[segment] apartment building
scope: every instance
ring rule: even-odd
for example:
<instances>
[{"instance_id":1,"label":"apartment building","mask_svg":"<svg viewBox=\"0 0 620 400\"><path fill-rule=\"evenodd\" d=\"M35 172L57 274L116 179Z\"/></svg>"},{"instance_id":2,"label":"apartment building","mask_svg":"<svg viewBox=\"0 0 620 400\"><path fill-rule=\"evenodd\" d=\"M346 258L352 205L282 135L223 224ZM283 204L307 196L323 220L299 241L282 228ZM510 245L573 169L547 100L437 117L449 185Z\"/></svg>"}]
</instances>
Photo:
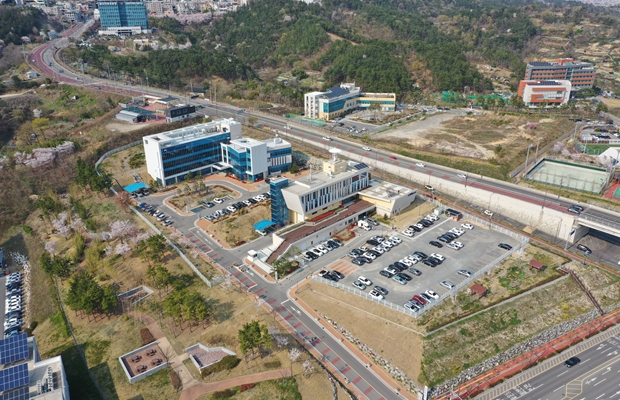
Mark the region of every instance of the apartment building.
<instances>
[{"instance_id":1,"label":"apartment building","mask_svg":"<svg viewBox=\"0 0 620 400\"><path fill-rule=\"evenodd\" d=\"M522 98L526 106L534 107L540 104L556 105L557 106L567 103L569 101L572 87L571 82L567 80L547 80L543 81L529 80L523 80L519 82L518 96Z\"/></svg>"},{"instance_id":2,"label":"apartment building","mask_svg":"<svg viewBox=\"0 0 620 400\"><path fill-rule=\"evenodd\" d=\"M571 91L577 91L584 88L592 88L595 78L596 70L591 63L575 61L573 58L563 58L552 62L548 62L534 61L527 64L524 80L529 81L531 80L540 81L567 80L571 82Z\"/></svg>"},{"instance_id":3,"label":"apartment building","mask_svg":"<svg viewBox=\"0 0 620 400\"><path fill-rule=\"evenodd\" d=\"M148 22L146 8L144 2L140 1L99 1L97 4L102 28L98 33L102 35L130 35L144 33L148 33Z\"/></svg>"}]
</instances>

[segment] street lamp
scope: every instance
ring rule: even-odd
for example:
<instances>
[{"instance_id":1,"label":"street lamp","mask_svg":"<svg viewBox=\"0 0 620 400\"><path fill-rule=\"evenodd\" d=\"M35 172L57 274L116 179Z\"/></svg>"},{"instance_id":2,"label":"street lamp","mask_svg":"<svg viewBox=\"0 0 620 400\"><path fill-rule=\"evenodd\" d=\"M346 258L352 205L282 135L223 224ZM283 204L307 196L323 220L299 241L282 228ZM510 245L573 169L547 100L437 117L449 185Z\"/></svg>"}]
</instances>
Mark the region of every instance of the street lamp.
<instances>
[{"instance_id":1,"label":"street lamp","mask_svg":"<svg viewBox=\"0 0 620 400\"><path fill-rule=\"evenodd\" d=\"M535 166L537 161L537 156L540 142L542 139L542 137L538 137L537 140L538 140L536 150L534 162Z\"/></svg>"},{"instance_id":2,"label":"street lamp","mask_svg":"<svg viewBox=\"0 0 620 400\"><path fill-rule=\"evenodd\" d=\"M529 158L529 153L532 146L533 146L531 142L528 146L527 151L526 160L524 168L523 175L521 176L525 177L526 172L527 174L527 169Z\"/></svg>"}]
</instances>

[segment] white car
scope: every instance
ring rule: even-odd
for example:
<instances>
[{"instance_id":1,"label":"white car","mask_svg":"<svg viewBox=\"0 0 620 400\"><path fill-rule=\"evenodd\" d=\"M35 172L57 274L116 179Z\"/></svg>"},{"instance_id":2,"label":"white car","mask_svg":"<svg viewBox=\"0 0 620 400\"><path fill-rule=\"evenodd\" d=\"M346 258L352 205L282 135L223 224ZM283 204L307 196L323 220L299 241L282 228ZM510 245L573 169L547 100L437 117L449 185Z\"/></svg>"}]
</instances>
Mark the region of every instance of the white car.
<instances>
[{"instance_id":1,"label":"white car","mask_svg":"<svg viewBox=\"0 0 620 400\"><path fill-rule=\"evenodd\" d=\"M324 136L323 138L324 140L331 141L332 139L332 138L328 136Z\"/></svg>"},{"instance_id":2,"label":"white car","mask_svg":"<svg viewBox=\"0 0 620 400\"><path fill-rule=\"evenodd\" d=\"M410 267L414 265L414 263L410 260L408 258L404 258L398 261L400 262L408 267Z\"/></svg>"},{"instance_id":3,"label":"white car","mask_svg":"<svg viewBox=\"0 0 620 400\"><path fill-rule=\"evenodd\" d=\"M402 243L402 239L399 238L394 236L395 237L390 237L389 239L394 243L395 241L396 245L397 245L401 243Z\"/></svg>"},{"instance_id":4,"label":"white car","mask_svg":"<svg viewBox=\"0 0 620 400\"><path fill-rule=\"evenodd\" d=\"M322 250L317 247L316 247L312 249L312 251L320 256L321 256L327 253L327 251L326 250Z\"/></svg>"},{"instance_id":5,"label":"white car","mask_svg":"<svg viewBox=\"0 0 620 400\"><path fill-rule=\"evenodd\" d=\"M371 148L367 146L366 146L362 148L364 149L362 150L367 151L371 151Z\"/></svg>"},{"instance_id":6,"label":"white car","mask_svg":"<svg viewBox=\"0 0 620 400\"><path fill-rule=\"evenodd\" d=\"M431 290L427 290L425 293L431 297L435 299L439 299L439 295L435 292Z\"/></svg>"},{"instance_id":7,"label":"white car","mask_svg":"<svg viewBox=\"0 0 620 400\"><path fill-rule=\"evenodd\" d=\"M404 258L408 260L413 264L414 265L419 261L418 259L411 256L407 256L407 257Z\"/></svg>"},{"instance_id":8,"label":"white car","mask_svg":"<svg viewBox=\"0 0 620 400\"><path fill-rule=\"evenodd\" d=\"M459 249L464 247L464 245L460 242L457 241L452 243L456 246L460 248Z\"/></svg>"},{"instance_id":9,"label":"white car","mask_svg":"<svg viewBox=\"0 0 620 400\"><path fill-rule=\"evenodd\" d=\"M384 296L382 294L375 290L373 290L368 294L373 298L379 300L385 299L384 298Z\"/></svg>"},{"instance_id":10,"label":"white car","mask_svg":"<svg viewBox=\"0 0 620 400\"><path fill-rule=\"evenodd\" d=\"M416 163L415 166L423 168L425 168L425 164L421 163Z\"/></svg>"},{"instance_id":11,"label":"white car","mask_svg":"<svg viewBox=\"0 0 620 400\"><path fill-rule=\"evenodd\" d=\"M225 201L219 198L214 198L212 201L217 204L221 204Z\"/></svg>"},{"instance_id":12,"label":"white car","mask_svg":"<svg viewBox=\"0 0 620 400\"><path fill-rule=\"evenodd\" d=\"M456 250L460 250L461 247L458 246L453 243L447 243L445 246L452 249Z\"/></svg>"},{"instance_id":13,"label":"white car","mask_svg":"<svg viewBox=\"0 0 620 400\"><path fill-rule=\"evenodd\" d=\"M434 214L430 214L425 217L425 218L434 222L438 220L440 218L436 215Z\"/></svg>"},{"instance_id":14,"label":"white car","mask_svg":"<svg viewBox=\"0 0 620 400\"><path fill-rule=\"evenodd\" d=\"M385 240L381 242L381 244L382 246L391 248L395 246L394 245L390 240Z\"/></svg>"},{"instance_id":15,"label":"white car","mask_svg":"<svg viewBox=\"0 0 620 400\"><path fill-rule=\"evenodd\" d=\"M463 227L463 228L471 230L475 228L474 227L472 224L467 223L463 223L462 225L461 223L461 227Z\"/></svg>"},{"instance_id":16,"label":"white car","mask_svg":"<svg viewBox=\"0 0 620 400\"><path fill-rule=\"evenodd\" d=\"M368 259L375 260L377 258L374 254L367 252L363 254L363 257L370 258Z\"/></svg>"},{"instance_id":17,"label":"white car","mask_svg":"<svg viewBox=\"0 0 620 400\"><path fill-rule=\"evenodd\" d=\"M467 179L467 175L463 174L457 174L456 176L463 179Z\"/></svg>"},{"instance_id":18,"label":"white car","mask_svg":"<svg viewBox=\"0 0 620 400\"><path fill-rule=\"evenodd\" d=\"M448 232L451 232L459 236L463 235L465 232L464 230L457 228L453 228Z\"/></svg>"},{"instance_id":19,"label":"white car","mask_svg":"<svg viewBox=\"0 0 620 400\"><path fill-rule=\"evenodd\" d=\"M429 257L433 257L441 261L445 261L445 256L442 255L437 253L433 253L429 255L431 256Z\"/></svg>"},{"instance_id":20,"label":"white car","mask_svg":"<svg viewBox=\"0 0 620 400\"><path fill-rule=\"evenodd\" d=\"M372 285L372 281L367 278L360 276L357 280L363 284L367 286L371 286Z\"/></svg>"},{"instance_id":21,"label":"white car","mask_svg":"<svg viewBox=\"0 0 620 400\"><path fill-rule=\"evenodd\" d=\"M409 237L413 237L414 235L414 231L410 229L406 229L408 230L405 230L402 234Z\"/></svg>"},{"instance_id":22,"label":"white car","mask_svg":"<svg viewBox=\"0 0 620 400\"><path fill-rule=\"evenodd\" d=\"M442 281L441 280L440 285L441 285L451 290L452 289L456 286L455 285L448 281L444 281L446 280Z\"/></svg>"},{"instance_id":23,"label":"white car","mask_svg":"<svg viewBox=\"0 0 620 400\"><path fill-rule=\"evenodd\" d=\"M495 214L489 210L484 210L484 214L490 217L491 217Z\"/></svg>"},{"instance_id":24,"label":"white car","mask_svg":"<svg viewBox=\"0 0 620 400\"><path fill-rule=\"evenodd\" d=\"M380 254L384 254L386 249L381 246L377 246L373 248L372 249L372 250L379 253Z\"/></svg>"}]
</instances>

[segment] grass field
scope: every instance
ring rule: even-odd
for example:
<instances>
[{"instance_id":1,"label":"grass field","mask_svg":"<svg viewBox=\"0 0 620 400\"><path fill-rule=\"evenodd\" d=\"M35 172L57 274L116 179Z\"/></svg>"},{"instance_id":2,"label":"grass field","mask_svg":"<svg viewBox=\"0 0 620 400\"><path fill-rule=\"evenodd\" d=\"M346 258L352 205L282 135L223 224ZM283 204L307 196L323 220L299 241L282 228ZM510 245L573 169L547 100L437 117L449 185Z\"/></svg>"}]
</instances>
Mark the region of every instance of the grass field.
<instances>
[{"instance_id":1,"label":"grass field","mask_svg":"<svg viewBox=\"0 0 620 400\"><path fill-rule=\"evenodd\" d=\"M242 242L246 243L257 238L258 235L252 227L256 223L262 220L271 219L271 210L269 205L260 204L245 209L234 215L224 218L213 223L209 227L209 231L233 247Z\"/></svg>"}]
</instances>

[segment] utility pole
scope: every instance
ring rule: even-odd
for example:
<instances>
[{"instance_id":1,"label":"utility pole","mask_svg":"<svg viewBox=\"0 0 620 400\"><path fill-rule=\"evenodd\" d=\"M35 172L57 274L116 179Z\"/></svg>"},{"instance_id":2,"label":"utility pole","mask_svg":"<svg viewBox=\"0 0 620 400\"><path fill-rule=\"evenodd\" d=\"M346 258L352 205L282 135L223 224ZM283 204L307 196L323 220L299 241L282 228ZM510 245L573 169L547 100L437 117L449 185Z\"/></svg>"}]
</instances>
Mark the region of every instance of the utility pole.
<instances>
[{"instance_id":1,"label":"utility pole","mask_svg":"<svg viewBox=\"0 0 620 400\"><path fill-rule=\"evenodd\" d=\"M532 146L531 142L528 146L527 151L526 160L524 168L523 177L527 173L527 169L529 158L529 153Z\"/></svg>"},{"instance_id":2,"label":"utility pole","mask_svg":"<svg viewBox=\"0 0 620 400\"><path fill-rule=\"evenodd\" d=\"M539 144L542 138L543 137L538 137L537 140L538 140L537 144L535 157L534 164L536 165L537 160L537 156L539 147Z\"/></svg>"}]
</instances>

